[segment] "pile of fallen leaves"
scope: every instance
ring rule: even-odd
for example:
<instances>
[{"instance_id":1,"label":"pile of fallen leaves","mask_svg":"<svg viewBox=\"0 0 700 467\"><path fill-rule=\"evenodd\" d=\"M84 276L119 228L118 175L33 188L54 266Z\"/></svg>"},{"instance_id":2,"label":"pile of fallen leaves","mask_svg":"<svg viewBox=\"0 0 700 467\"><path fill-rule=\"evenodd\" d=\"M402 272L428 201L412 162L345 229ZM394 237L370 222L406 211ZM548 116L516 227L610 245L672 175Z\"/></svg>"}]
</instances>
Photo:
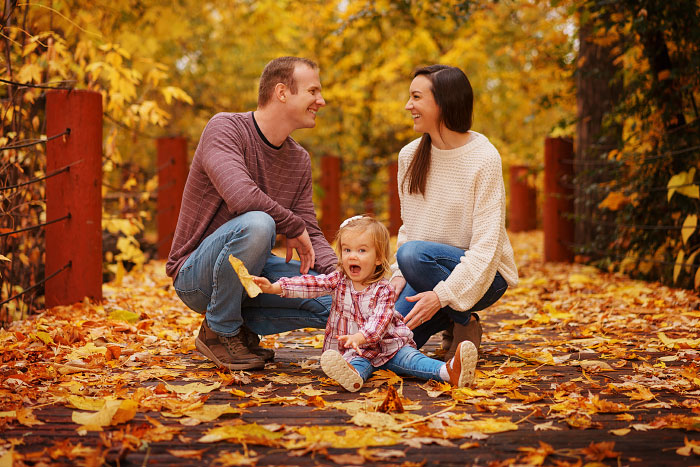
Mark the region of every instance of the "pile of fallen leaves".
<instances>
[{"instance_id":1,"label":"pile of fallen leaves","mask_svg":"<svg viewBox=\"0 0 700 467\"><path fill-rule=\"evenodd\" d=\"M504 465L613 465L669 459L674 463L700 463L700 377L698 373L700 301L694 292L641 282L580 265L542 263L540 232L512 235L522 281L481 317L486 332L474 387L458 389L442 383L404 379L388 371L378 371L359 393L347 393L322 374L318 365L323 331L310 329L264 337L262 345L276 349L277 360L259 372L221 372L195 351L193 343L202 317L184 307L158 261L104 286L104 301L54 308L0 331L0 465L194 463L220 465L286 464L315 465L319 459L342 465L377 463L389 465L457 464ZM433 356L437 335L424 349ZM646 457L657 450L657 458Z\"/></svg>"}]
</instances>

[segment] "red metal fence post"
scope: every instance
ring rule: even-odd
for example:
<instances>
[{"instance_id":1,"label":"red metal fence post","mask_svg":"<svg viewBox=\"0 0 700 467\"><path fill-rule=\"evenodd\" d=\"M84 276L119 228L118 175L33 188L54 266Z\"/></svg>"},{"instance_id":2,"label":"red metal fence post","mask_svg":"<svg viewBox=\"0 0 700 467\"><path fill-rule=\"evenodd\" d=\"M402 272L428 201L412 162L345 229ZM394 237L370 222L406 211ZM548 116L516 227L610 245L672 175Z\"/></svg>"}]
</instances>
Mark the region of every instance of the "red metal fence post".
<instances>
[{"instance_id":1,"label":"red metal fence post","mask_svg":"<svg viewBox=\"0 0 700 467\"><path fill-rule=\"evenodd\" d=\"M102 299L102 236L101 219L102 197L102 95L98 92L79 90L53 90L46 93L46 107L47 135L59 134L70 127L70 135L47 142L47 173L72 164L67 172L46 180L46 217L48 221L70 214L70 219L46 226L46 243L45 270L47 275L61 268L70 262L72 266L45 283L45 306L65 305L81 301L86 296L98 300Z\"/></svg>"},{"instance_id":2,"label":"red metal fence post","mask_svg":"<svg viewBox=\"0 0 700 467\"><path fill-rule=\"evenodd\" d=\"M573 184L574 167L572 162L573 158L573 144L571 140L560 138L545 138L545 194L543 220L544 240L544 261L561 262L573 262L574 256L571 245L574 241L574 222L570 217L574 212L573 187L565 184Z\"/></svg>"},{"instance_id":3,"label":"red metal fence post","mask_svg":"<svg viewBox=\"0 0 700 467\"><path fill-rule=\"evenodd\" d=\"M187 140L183 137L163 137L157 139L157 154L158 176L157 216L158 244L157 254L159 259L167 259L169 254L180 209L183 192L188 173L187 160Z\"/></svg>"},{"instance_id":4,"label":"red metal fence post","mask_svg":"<svg viewBox=\"0 0 700 467\"><path fill-rule=\"evenodd\" d=\"M513 165L509 167L510 183L510 195L509 230L513 232L527 231L537 229L536 188L529 183L530 166L524 165Z\"/></svg>"},{"instance_id":5,"label":"red metal fence post","mask_svg":"<svg viewBox=\"0 0 700 467\"><path fill-rule=\"evenodd\" d=\"M397 178L398 166L398 162L392 162L389 166L389 231L392 236L398 235L398 231L402 224L400 208L400 201L398 189L398 182Z\"/></svg>"},{"instance_id":6,"label":"red metal fence post","mask_svg":"<svg viewBox=\"0 0 700 467\"><path fill-rule=\"evenodd\" d=\"M321 168L322 172L321 181L321 185L324 195L321 204L322 214L320 226L326 238L329 242L333 242L340 223L340 184L341 162L340 158L329 155L324 155L321 159Z\"/></svg>"}]
</instances>

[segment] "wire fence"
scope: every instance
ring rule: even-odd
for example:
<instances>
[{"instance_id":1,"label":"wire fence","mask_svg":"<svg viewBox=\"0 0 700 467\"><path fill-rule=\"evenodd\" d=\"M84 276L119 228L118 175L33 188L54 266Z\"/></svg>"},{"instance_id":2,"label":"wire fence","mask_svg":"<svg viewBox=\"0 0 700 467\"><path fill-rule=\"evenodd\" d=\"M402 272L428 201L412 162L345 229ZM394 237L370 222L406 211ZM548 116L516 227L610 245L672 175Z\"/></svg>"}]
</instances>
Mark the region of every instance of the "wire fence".
<instances>
[{"instance_id":1,"label":"wire fence","mask_svg":"<svg viewBox=\"0 0 700 467\"><path fill-rule=\"evenodd\" d=\"M81 159L49 173L44 176L35 178L27 181L11 185L0 187L0 192L12 190L37 183L59 175L69 171L71 167L83 162ZM19 293L12 296L0 302L1 306L18 299L30 292L39 288L45 283L66 269L71 267L72 262L68 262L67 264L35 283L26 288ZM65 216L35 225L0 233L0 238L17 236L18 234L40 229L50 225L71 219L71 214L69 211ZM40 139L29 142L24 142L14 145L1 147L0 151L4 151L14 149L31 146L37 144L45 144L50 141L65 135L68 136L71 132L69 127L63 132L44 139Z\"/></svg>"}]
</instances>

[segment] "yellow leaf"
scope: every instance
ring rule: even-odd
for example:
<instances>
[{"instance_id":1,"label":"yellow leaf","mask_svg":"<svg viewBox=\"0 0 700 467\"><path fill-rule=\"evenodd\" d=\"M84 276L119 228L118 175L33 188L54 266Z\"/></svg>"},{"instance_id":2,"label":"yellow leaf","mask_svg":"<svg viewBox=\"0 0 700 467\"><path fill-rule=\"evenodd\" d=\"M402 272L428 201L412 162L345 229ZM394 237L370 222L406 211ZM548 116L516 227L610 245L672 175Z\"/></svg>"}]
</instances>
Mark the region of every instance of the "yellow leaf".
<instances>
[{"instance_id":1,"label":"yellow leaf","mask_svg":"<svg viewBox=\"0 0 700 467\"><path fill-rule=\"evenodd\" d=\"M676 451L676 453L682 456L690 456L691 454L700 455L700 440L696 441L697 440L689 440L685 436L684 443L684 447L678 448Z\"/></svg>"},{"instance_id":2,"label":"yellow leaf","mask_svg":"<svg viewBox=\"0 0 700 467\"><path fill-rule=\"evenodd\" d=\"M609 432L617 436L624 436L631 432L631 429L627 428L623 428L619 429L609 430Z\"/></svg>"},{"instance_id":3,"label":"yellow leaf","mask_svg":"<svg viewBox=\"0 0 700 467\"><path fill-rule=\"evenodd\" d=\"M1 254L0 255L0 260L5 261L11 262L11 260L5 256Z\"/></svg>"},{"instance_id":4,"label":"yellow leaf","mask_svg":"<svg viewBox=\"0 0 700 467\"><path fill-rule=\"evenodd\" d=\"M625 204L629 203L629 198L620 192L610 192L607 196L599 205L600 209L606 208L612 211L615 211Z\"/></svg>"},{"instance_id":5,"label":"yellow leaf","mask_svg":"<svg viewBox=\"0 0 700 467\"><path fill-rule=\"evenodd\" d=\"M16 464L14 464L14 451L15 450L11 449L4 453L5 454L0 455L0 467L11 467Z\"/></svg>"},{"instance_id":6,"label":"yellow leaf","mask_svg":"<svg viewBox=\"0 0 700 467\"><path fill-rule=\"evenodd\" d=\"M183 412L183 415L202 422L209 422L218 418L222 415L230 413L233 414L241 414L242 409L233 408L230 404L218 404L216 405L205 405L197 409Z\"/></svg>"},{"instance_id":7,"label":"yellow leaf","mask_svg":"<svg viewBox=\"0 0 700 467\"><path fill-rule=\"evenodd\" d=\"M97 411L101 410L105 405L105 399L99 399L95 398L72 395L67 399L71 406L80 410Z\"/></svg>"},{"instance_id":8,"label":"yellow leaf","mask_svg":"<svg viewBox=\"0 0 700 467\"><path fill-rule=\"evenodd\" d=\"M700 345L700 339L689 339L685 338L673 339L666 336L664 332L659 332L657 335L664 345L670 348L698 348Z\"/></svg>"},{"instance_id":9,"label":"yellow leaf","mask_svg":"<svg viewBox=\"0 0 700 467\"><path fill-rule=\"evenodd\" d=\"M229 261L233 268L237 274L241 283L244 287L251 298L255 297L262 292L259 286L253 282L252 277L247 270L245 266L242 261L232 255L229 255Z\"/></svg>"},{"instance_id":10,"label":"yellow leaf","mask_svg":"<svg viewBox=\"0 0 700 467\"><path fill-rule=\"evenodd\" d=\"M697 215L688 215L685 220L683 224L681 234L682 234L683 244L687 244L688 239L695 231L697 227L697 223L698 217Z\"/></svg>"},{"instance_id":11,"label":"yellow leaf","mask_svg":"<svg viewBox=\"0 0 700 467\"><path fill-rule=\"evenodd\" d=\"M352 417L351 422L359 426L366 426L375 428L381 430L385 429L398 431L400 428L400 424L396 422L395 418L389 414L378 412L359 412Z\"/></svg>"},{"instance_id":12,"label":"yellow leaf","mask_svg":"<svg viewBox=\"0 0 700 467\"><path fill-rule=\"evenodd\" d=\"M83 346L74 350L67 356L67 360L78 360L91 355L98 353L105 355L107 352L107 347L97 347L91 342Z\"/></svg>"},{"instance_id":13,"label":"yellow leaf","mask_svg":"<svg viewBox=\"0 0 700 467\"><path fill-rule=\"evenodd\" d=\"M132 419L135 415L137 411L138 407L138 402L128 399L122 401L113 417L111 421L111 425L115 425L117 424L124 423Z\"/></svg>"},{"instance_id":14,"label":"yellow leaf","mask_svg":"<svg viewBox=\"0 0 700 467\"><path fill-rule=\"evenodd\" d=\"M677 282L678 277L682 268L684 261L684 252L683 250L679 250L675 263L673 273L673 283Z\"/></svg>"},{"instance_id":15,"label":"yellow leaf","mask_svg":"<svg viewBox=\"0 0 700 467\"><path fill-rule=\"evenodd\" d=\"M37 419L30 408L21 408L16 411L17 415L17 421L23 425L27 426L42 425L45 423Z\"/></svg>"},{"instance_id":16,"label":"yellow leaf","mask_svg":"<svg viewBox=\"0 0 700 467\"><path fill-rule=\"evenodd\" d=\"M254 423L252 424L233 426L225 426L214 428L208 431L198 441L204 443L210 443L225 440L248 444L258 444L270 446L275 446L279 445L279 439L285 434L271 431Z\"/></svg>"},{"instance_id":17,"label":"yellow leaf","mask_svg":"<svg viewBox=\"0 0 700 467\"><path fill-rule=\"evenodd\" d=\"M190 394L194 393L203 394L208 393L214 390L219 388L221 384L217 382L211 385L207 385L203 383L192 383L184 385L166 385L166 388L170 391L175 392L179 394Z\"/></svg>"},{"instance_id":18,"label":"yellow leaf","mask_svg":"<svg viewBox=\"0 0 700 467\"><path fill-rule=\"evenodd\" d=\"M691 198L700 199L700 186L692 184L696 170L693 166L688 172L681 172L672 176L667 185L669 191L667 198L669 202L675 192Z\"/></svg>"},{"instance_id":19,"label":"yellow leaf","mask_svg":"<svg viewBox=\"0 0 700 467\"><path fill-rule=\"evenodd\" d=\"M46 345L51 344L55 343L54 342L52 338L48 332L42 331L37 331L35 334L37 338L44 342Z\"/></svg>"},{"instance_id":20,"label":"yellow leaf","mask_svg":"<svg viewBox=\"0 0 700 467\"><path fill-rule=\"evenodd\" d=\"M97 412L93 413L79 412L72 412L72 421L77 424L81 425L88 431L101 431L102 427L109 426L111 423L112 419L121 405L122 401L118 400L106 400L103 408Z\"/></svg>"},{"instance_id":21,"label":"yellow leaf","mask_svg":"<svg viewBox=\"0 0 700 467\"><path fill-rule=\"evenodd\" d=\"M140 313L137 313L126 310L121 309L119 310L115 310L109 313L109 318L113 320L119 320L124 321L130 323L134 323L138 321L140 317ZM121 262L118 263L121 264Z\"/></svg>"}]
</instances>

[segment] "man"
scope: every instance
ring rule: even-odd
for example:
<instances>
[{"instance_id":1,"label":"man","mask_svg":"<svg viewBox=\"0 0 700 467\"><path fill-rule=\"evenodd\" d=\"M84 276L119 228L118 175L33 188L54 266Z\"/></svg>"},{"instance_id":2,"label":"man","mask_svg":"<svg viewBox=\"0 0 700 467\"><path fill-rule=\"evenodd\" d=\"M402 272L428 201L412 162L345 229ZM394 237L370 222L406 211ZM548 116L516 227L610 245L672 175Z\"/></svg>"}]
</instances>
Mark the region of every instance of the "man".
<instances>
[{"instance_id":1,"label":"man","mask_svg":"<svg viewBox=\"0 0 700 467\"><path fill-rule=\"evenodd\" d=\"M310 300L282 298L274 295L262 294L253 299L249 298L228 260L229 254L241 259L251 274L264 276L273 282L281 277L309 273L330 273L338 260L318 226L312 199L310 155L288 135L297 128L314 128L317 111L327 103L323 100L317 64L309 60L295 57L282 57L267 63L260 80L257 110L245 113L219 113L209 121L202 134L191 165L166 270L173 279L176 293L188 307L205 315L195 343L198 350L216 364L233 370L261 368L274 357L274 352L259 346L258 334L269 334L305 327L325 328L331 303L330 296ZM277 233L286 237L287 260L271 255ZM293 250L297 251L300 261L290 262Z\"/></svg>"}]
</instances>

